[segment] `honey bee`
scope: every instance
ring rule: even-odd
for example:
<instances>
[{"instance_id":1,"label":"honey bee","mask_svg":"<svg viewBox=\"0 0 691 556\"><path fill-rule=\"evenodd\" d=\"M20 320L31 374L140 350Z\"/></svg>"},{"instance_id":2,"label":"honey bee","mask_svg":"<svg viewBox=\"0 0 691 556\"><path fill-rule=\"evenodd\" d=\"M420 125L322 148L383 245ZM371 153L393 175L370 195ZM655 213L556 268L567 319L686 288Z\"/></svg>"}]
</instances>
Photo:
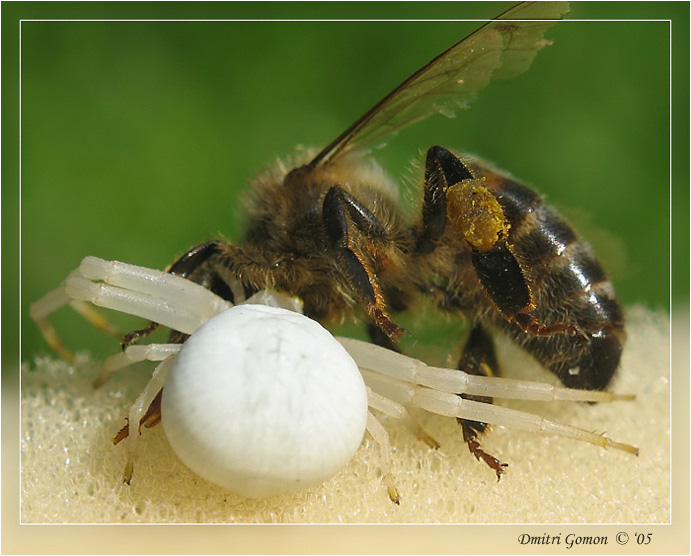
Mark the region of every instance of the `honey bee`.
<instances>
[{"instance_id":1,"label":"honey bee","mask_svg":"<svg viewBox=\"0 0 691 556\"><path fill-rule=\"evenodd\" d=\"M248 211L249 222L243 242L213 241L194 246L169 266L167 271L198 283L232 303L265 289L284 292L302 299L305 315L328 325L353 315L365 321L372 341L393 350L404 331L394 319L420 297L443 310L469 319L473 325L457 367L473 374L490 375L498 373L492 334L501 330L571 388L605 389L618 367L625 335L622 313L613 288L592 250L556 211L543 203L540 195L507 174L478 159L434 145L427 150L419 216L411 223L399 203L397 189L364 148L405 127L435 113L449 114L468 103L491 79L512 77L527 70L538 51L549 43L542 35L568 11L567 2L525 2L514 7L446 50L408 78L317 154L303 155L291 164L278 163L254 180ZM484 423L459 420L470 451L489 465L499 477L506 465L481 449L477 437L487 428ZM122 341L124 347L154 332L160 325L155 323L126 335ZM149 427L160 419L160 409L155 401L145 419ZM184 342L187 336L172 331L173 341Z\"/></svg>"}]
</instances>

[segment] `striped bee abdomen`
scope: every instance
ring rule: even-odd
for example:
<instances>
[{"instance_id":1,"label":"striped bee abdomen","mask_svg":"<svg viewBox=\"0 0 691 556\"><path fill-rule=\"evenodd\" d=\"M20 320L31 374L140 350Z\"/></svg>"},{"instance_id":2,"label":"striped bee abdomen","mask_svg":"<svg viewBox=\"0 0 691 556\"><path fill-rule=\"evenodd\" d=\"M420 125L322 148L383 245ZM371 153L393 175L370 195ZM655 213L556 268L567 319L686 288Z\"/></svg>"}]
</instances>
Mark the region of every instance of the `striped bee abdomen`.
<instances>
[{"instance_id":1,"label":"striped bee abdomen","mask_svg":"<svg viewBox=\"0 0 691 556\"><path fill-rule=\"evenodd\" d=\"M496 195L511 225L507 245L519 264L528 286L533 307L531 313L539 322L547 325L560 324L574 325L580 333L574 336L566 333L543 336L529 335L511 323L501 323L511 336L546 367L556 374L565 385L578 388L601 389L607 386L618 367L625 335L622 311L612 285L588 243L580 239L568 222L554 209L543 203L541 197L531 189L511 179L492 174L486 183Z\"/></svg>"}]
</instances>

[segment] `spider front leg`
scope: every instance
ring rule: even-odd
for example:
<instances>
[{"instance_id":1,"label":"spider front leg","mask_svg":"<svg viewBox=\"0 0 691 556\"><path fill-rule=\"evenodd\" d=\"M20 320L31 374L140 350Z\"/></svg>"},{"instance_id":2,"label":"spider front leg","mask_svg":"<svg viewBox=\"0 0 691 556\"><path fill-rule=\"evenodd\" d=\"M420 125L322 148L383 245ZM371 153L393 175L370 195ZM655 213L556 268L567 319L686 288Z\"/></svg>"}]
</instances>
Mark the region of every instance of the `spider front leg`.
<instances>
[{"instance_id":1,"label":"spider front leg","mask_svg":"<svg viewBox=\"0 0 691 556\"><path fill-rule=\"evenodd\" d=\"M400 338L404 331L389 318L383 292L374 272L363 253L356 247L352 238L349 224L353 225L356 230L367 238L373 240L382 240L386 238L386 230L371 212L355 198L339 186L334 186L328 191L323 204L323 219L331 246L335 250L343 271L355 293L365 306L370 316L379 328L394 342Z\"/></svg>"},{"instance_id":2,"label":"spider front leg","mask_svg":"<svg viewBox=\"0 0 691 556\"><path fill-rule=\"evenodd\" d=\"M48 316L64 305L87 303L141 317L154 322L159 322L168 327L189 334L193 332L210 317L227 308L231 305L210 291L183 278L160 271L114 261L109 261L95 257L86 257L75 271L70 273L60 286L47 294L30 307L29 313L52 347L61 347L56 333L47 320Z\"/></svg>"},{"instance_id":3,"label":"spider front leg","mask_svg":"<svg viewBox=\"0 0 691 556\"><path fill-rule=\"evenodd\" d=\"M29 307L29 314L47 343L55 352L68 361L74 361L74 353L64 346L57 332L48 320L48 316L64 305L69 305L95 327L105 331L115 337L120 337L123 333L107 321L100 313L83 301L76 300L67 293L66 284L79 270L75 269L63 282L59 287L45 295Z\"/></svg>"},{"instance_id":4,"label":"spider front leg","mask_svg":"<svg viewBox=\"0 0 691 556\"><path fill-rule=\"evenodd\" d=\"M195 285L192 290L198 287L215 295L208 298L217 297L231 304L239 304L251 302L289 309L302 313L302 302L291 295L274 291L267 291L275 285L274 273L278 273L271 262L264 261L253 252L223 241L215 241L197 245L189 250L170 265L165 272L171 275L186 279ZM154 332L163 324L172 329L169 342L183 343L190 333L152 320L147 327L127 333L121 340L123 349ZM254 291L248 300L245 282ZM245 284L237 277L244 276Z\"/></svg>"},{"instance_id":5,"label":"spider front leg","mask_svg":"<svg viewBox=\"0 0 691 556\"><path fill-rule=\"evenodd\" d=\"M220 248L218 242L205 242L190 249L166 268L165 272L184 278L188 278L199 270L208 261L210 257L218 252ZM210 280L204 276L200 277L195 280L203 283L209 289L224 299L233 303L244 300L244 291L240 299L235 299L238 294L238 287L232 288L215 276ZM141 339L146 338L161 327L160 323L152 321L147 327L129 332L122 337L121 344L124 348Z\"/></svg>"},{"instance_id":6,"label":"spider front leg","mask_svg":"<svg viewBox=\"0 0 691 556\"><path fill-rule=\"evenodd\" d=\"M470 396L547 401L561 400L599 402L610 402L618 400L632 401L633 395L619 395L604 391L566 388L544 383L487 376L476 376L462 371L428 366L423 362L360 340L337 337L338 341L344 346L360 368L367 386L377 393L405 407L414 406L441 415L535 432L546 432L608 448L613 448L638 456L638 448L612 440L606 436L548 420L536 415L470 399Z\"/></svg>"}]
</instances>

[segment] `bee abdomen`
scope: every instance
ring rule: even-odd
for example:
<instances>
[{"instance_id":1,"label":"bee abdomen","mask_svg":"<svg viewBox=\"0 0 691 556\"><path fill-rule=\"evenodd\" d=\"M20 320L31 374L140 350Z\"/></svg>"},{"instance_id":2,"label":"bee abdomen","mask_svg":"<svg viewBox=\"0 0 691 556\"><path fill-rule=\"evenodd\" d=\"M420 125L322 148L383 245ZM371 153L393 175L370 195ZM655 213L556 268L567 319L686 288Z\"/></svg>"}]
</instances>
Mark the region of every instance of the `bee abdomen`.
<instances>
[{"instance_id":1,"label":"bee abdomen","mask_svg":"<svg viewBox=\"0 0 691 556\"><path fill-rule=\"evenodd\" d=\"M562 334L546 337L531 337L515 330L510 331L519 343L570 387L600 389L607 385L618 367L624 339L623 315L612 284L588 243L580 239L568 222L554 209L544 204L540 196L530 189L507 178L495 186L495 192L511 225L507 243L520 265L529 286L535 317L545 324L563 323L576 325L582 335L577 338Z\"/></svg>"},{"instance_id":2,"label":"bee abdomen","mask_svg":"<svg viewBox=\"0 0 691 556\"><path fill-rule=\"evenodd\" d=\"M579 238L568 223L553 209L545 205L539 205L525 215L521 223L512 228L509 240L512 252L521 265L531 289L533 300L539 311L553 302L559 305L565 313L571 314L575 323L589 332L598 331L604 323L619 323L623 320L621 310L611 283L589 244Z\"/></svg>"},{"instance_id":3,"label":"bee abdomen","mask_svg":"<svg viewBox=\"0 0 691 556\"><path fill-rule=\"evenodd\" d=\"M534 357L546 368L556 375L566 387L584 389L603 389L608 386L619 366L625 337L624 327L611 325L596 333L582 337L570 337L563 335L557 335L546 337L526 336L520 337L513 331L514 340Z\"/></svg>"}]
</instances>

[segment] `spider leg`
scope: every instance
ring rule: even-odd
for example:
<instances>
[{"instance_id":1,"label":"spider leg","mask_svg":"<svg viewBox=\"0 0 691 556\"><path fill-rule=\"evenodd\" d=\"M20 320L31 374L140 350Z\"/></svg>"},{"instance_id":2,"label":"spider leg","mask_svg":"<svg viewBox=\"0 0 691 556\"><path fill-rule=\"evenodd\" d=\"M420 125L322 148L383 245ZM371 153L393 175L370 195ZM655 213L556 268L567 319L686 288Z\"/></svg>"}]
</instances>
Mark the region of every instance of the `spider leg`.
<instances>
[{"instance_id":1,"label":"spider leg","mask_svg":"<svg viewBox=\"0 0 691 556\"><path fill-rule=\"evenodd\" d=\"M495 377L475 376L459 370L429 366L424 362L361 340L342 337L335 337L344 346L361 370L366 370L368 374L385 382L390 379L397 383L406 384L411 388L420 385L436 391L457 394L469 394L510 399L520 399L540 401L553 401L560 400L597 402L630 401L636 398L632 395L621 395L599 390L574 389L541 382Z\"/></svg>"},{"instance_id":2,"label":"spider leg","mask_svg":"<svg viewBox=\"0 0 691 556\"><path fill-rule=\"evenodd\" d=\"M138 316L160 323L170 328L186 333L193 333L204 321L231 306L210 291L186 279L157 270L131 265L117 261L109 261L87 256L82 262L76 275L72 275L65 281L65 292L71 298L90 302L96 305Z\"/></svg>"},{"instance_id":3,"label":"spider leg","mask_svg":"<svg viewBox=\"0 0 691 556\"><path fill-rule=\"evenodd\" d=\"M48 320L48 316L64 305L70 305L73 309L94 326L117 337L122 333L107 321L101 314L85 302L72 299L65 291L65 283L76 271L75 269L58 288L46 294L30 306L29 313L48 344L53 350L66 360L70 361L74 360L74 354L64 346L57 332Z\"/></svg>"},{"instance_id":4,"label":"spider leg","mask_svg":"<svg viewBox=\"0 0 691 556\"><path fill-rule=\"evenodd\" d=\"M74 354L68 349L64 347L55 329L48 320L47 317L59 308L70 303L71 301L64 291L64 286L62 285L57 288L49 292L31 305L29 309L29 314L49 346L57 353L66 360L71 361L74 359Z\"/></svg>"},{"instance_id":5,"label":"spider leg","mask_svg":"<svg viewBox=\"0 0 691 556\"><path fill-rule=\"evenodd\" d=\"M139 424L139 428L143 427L150 428L161 422L161 408L162 394L163 390L161 390L153 400L145 413L140 419ZM128 438L130 432L129 423L126 423L112 439L112 443L116 445L126 438Z\"/></svg>"},{"instance_id":6,"label":"spider leg","mask_svg":"<svg viewBox=\"0 0 691 556\"><path fill-rule=\"evenodd\" d=\"M121 336L122 332L108 321L101 313L86 303L77 301L73 301L69 304L73 309L89 322L95 327L106 332L115 337Z\"/></svg>"},{"instance_id":7,"label":"spider leg","mask_svg":"<svg viewBox=\"0 0 691 556\"><path fill-rule=\"evenodd\" d=\"M146 360L166 362L166 366L160 365L155 370L150 381L140 396L147 396L140 402L139 398L132 407L137 413L128 415L128 422L113 438L113 444L117 444L129 436L131 419L139 419L139 427L144 426L149 428L159 423L161 419L161 404L163 384L167 375L167 367L172 358L181 348L181 344L152 344L141 346L130 346L122 352L109 357L104 364L102 373L94 382L95 388L107 381L112 373L134 363ZM135 448L129 447L128 452L128 461L124 475L125 480L128 484L132 474ZM156 388L160 388L158 392L149 404L145 412L141 415L142 409ZM133 435L129 442L136 444L136 440Z\"/></svg>"},{"instance_id":8,"label":"spider leg","mask_svg":"<svg viewBox=\"0 0 691 556\"><path fill-rule=\"evenodd\" d=\"M103 364L101 374L93 382L93 387L99 387L107 381L113 373L138 362L146 360L153 361L161 361L179 351L181 347L181 343L171 343L167 344L161 344L135 345L127 347L125 350L110 357Z\"/></svg>"},{"instance_id":9,"label":"spider leg","mask_svg":"<svg viewBox=\"0 0 691 556\"><path fill-rule=\"evenodd\" d=\"M163 360L155 369L150 380L131 407L128 416L128 424L113 438L113 443L116 444L128 436L127 457L123 479L126 484L130 484L134 468L134 462L136 455L138 438L140 434L139 430L142 424L148 427L155 425L160 421L160 401L161 393L173 360L172 356ZM137 423L136 434L130 434L130 427L131 423Z\"/></svg>"},{"instance_id":10,"label":"spider leg","mask_svg":"<svg viewBox=\"0 0 691 556\"><path fill-rule=\"evenodd\" d=\"M425 431L422 427L408 412L403 406L396 404L402 412L393 414L370 404L372 406L390 416L403 420L419 440L423 442L433 449L438 449L441 444ZM373 323L368 323L367 330L371 340L374 344L395 352L401 353L401 350L397 343L392 340L377 326ZM370 395L370 400L381 400L380 403L388 402L393 403L369 389Z\"/></svg>"},{"instance_id":11,"label":"spider leg","mask_svg":"<svg viewBox=\"0 0 691 556\"><path fill-rule=\"evenodd\" d=\"M167 267L165 272L184 278L188 278L196 271L206 263L210 257L218 252L220 246L215 242L206 242L193 247L186 252ZM161 327L161 323L151 321L147 327L129 332L121 338L121 344L124 348L140 340L149 336ZM225 290L213 292L231 302L236 302L231 291L225 292L229 289L227 285L225 285ZM211 285L219 289L223 287L219 284L217 287L215 283ZM209 288L214 290L214 287Z\"/></svg>"},{"instance_id":12,"label":"spider leg","mask_svg":"<svg viewBox=\"0 0 691 556\"><path fill-rule=\"evenodd\" d=\"M390 417L403 421L404 423L418 439L422 441L433 449L437 449L441 446L435 439L428 434L410 414L405 407L387 398L367 387L369 407L381 412Z\"/></svg>"},{"instance_id":13,"label":"spider leg","mask_svg":"<svg viewBox=\"0 0 691 556\"><path fill-rule=\"evenodd\" d=\"M59 287L45 295L30 307L29 313L48 342L60 354L69 356L70 352L63 347L55 331L46 318L62 306L76 301L79 306L84 302L149 319L185 333L193 333L204 321L231 305L210 291L183 278L160 271L94 257L85 257L77 269L73 270Z\"/></svg>"},{"instance_id":14,"label":"spider leg","mask_svg":"<svg viewBox=\"0 0 691 556\"><path fill-rule=\"evenodd\" d=\"M366 429L378 445L381 451L384 467L382 480L386 486L389 497L391 501L398 505L400 504L400 496L394 482L394 477L390 470L391 461L389 435L379 421L373 416L371 412L368 412Z\"/></svg>"},{"instance_id":15,"label":"spider leg","mask_svg":"<svg viewBox=\"0 0 691 556\"><path fill-rule=\"evenodd\" d=\"M346 348L360 369L367 386L377 393L403 406L415 406L441 415L535 432L546 432L608 448L613 448L637 455L637 448L579 428L550 421L536 415L461 397L459 394L544 401L557 400L609 402L617 400L634 400L632 395L619 395L603 391L572 389L544 383L486 376L475 376L459 370L431 367L420 361L366 342L347 338L337 337L338 341Z\"/></svg>"},{"instance_id":16,"label":"spider leg","mask_svg":"<svg viewBox=\"0 0 691 556\"><path fill-rule=\"evenodd\" d=\"M55 330L48 320L49 315L68 303L98 327L110 330L109 325L87 303L146 318L186 333L193 333L203 322L231 305L207 289L183 278L160 271L94 257L86 257L77 268L70 273L59 287L45 295L30 307L29 313L49 345L59 354L69 360L73 359L73 353L63 346ZM100 382L110 373L106 372L96 382Z\"/></svg>"}]
</instances>

